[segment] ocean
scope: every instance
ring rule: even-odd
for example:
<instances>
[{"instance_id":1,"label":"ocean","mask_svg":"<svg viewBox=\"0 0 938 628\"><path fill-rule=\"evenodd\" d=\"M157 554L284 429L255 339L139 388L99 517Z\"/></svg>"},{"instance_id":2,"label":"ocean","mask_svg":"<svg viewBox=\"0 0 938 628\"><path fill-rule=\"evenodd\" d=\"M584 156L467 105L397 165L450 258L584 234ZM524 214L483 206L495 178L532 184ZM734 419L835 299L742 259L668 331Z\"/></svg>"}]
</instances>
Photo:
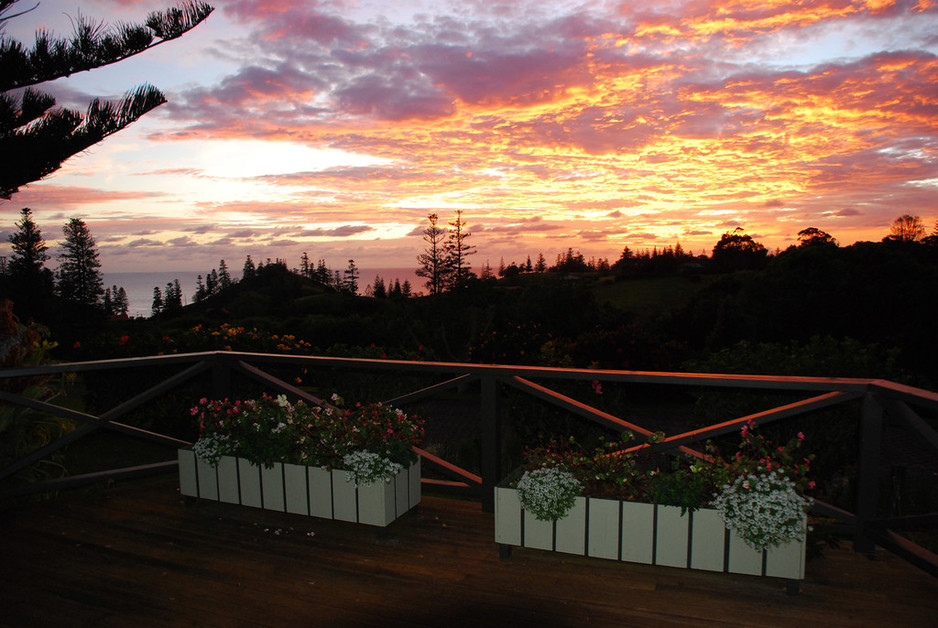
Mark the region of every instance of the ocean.
<instances>
[{"instance_id":1,"label":"ocean","mask_svg":"<svg viewBox=\"0 0 938 628\"><path fill-rule=\"evenodd\" d=\"M200 274L205 277L206 272L172 271L160 272L126 272L102 273L104 287L123 287L129 298L129 315L133 317L147 317L151 316L154 287L158 287L164 293L166 285L178 279L182 288L184 305L191 303L197 288L197 279ZM366 288L374 283L375 277L380 276L388 288L398 279L401 283L409 280L414 293L424 291L424 279L417 277L414 268L360 268L359 273L359 294L364 294ZM239 271L233 276L240 277Z\"/></svg>"}]
</instances>

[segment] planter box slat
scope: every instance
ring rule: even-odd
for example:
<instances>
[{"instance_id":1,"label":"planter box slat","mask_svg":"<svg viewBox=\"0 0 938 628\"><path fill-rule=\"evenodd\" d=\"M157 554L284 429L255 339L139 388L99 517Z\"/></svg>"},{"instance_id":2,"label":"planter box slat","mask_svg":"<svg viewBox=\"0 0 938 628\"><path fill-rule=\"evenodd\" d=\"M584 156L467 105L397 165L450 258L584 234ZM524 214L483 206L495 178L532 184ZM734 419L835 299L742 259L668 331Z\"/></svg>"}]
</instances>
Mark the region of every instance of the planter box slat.
<instances>
[{"instance_id":1,"label":"planter box slat","mask_svg":"<svg viewBox=\"0 0 938 628\"><path fill-rule=\"evenodd\" d=\"M308 467L307 470L309 486L309 514L313 516L331 519L334 518L332 487L332 474L327 470L317 467Z\"/></svg>"},{"instance_id":2,"label":"planter box slat","mask_svg":"<svg viewBox=\"0 0 938 628\"><path fill-rule=\"evenodd\" d=\"M273 467L269 468L262 466L260 467L262 491L263 508L268 510L285 511L284 494L284 475L282 463L274 463Z\"/></svg>"},{"instance_id":3,"label":"planter box slat","mask_svg":"<svg viewBox=\"0 0 938 628\"><path fill-rule=\"evenodd\" d=\"M241 501L241 505L253 507L262 508L263 504L261 491L260 470L257 466L252 464L247 460L239 458L237 460ZM211 497L206 496L205 498L211 499Z\"/></svg>"},{"instance_id":4,"label":"planter box slat","mask_svg":"<svg viewBox=\"0 0 938 628\"><path fill-rule=\"evenodd\" d=\"M524 546L530 548L548 550L553 550L553 522L537 520L531 512L524 512Z\"/></svg>"},{"instance_id":5,"label":"planter box slat","mask_svg":"<svg viewBox=\"0 0 938 628\"><path fill-rule=\"evenodd\" d=\"M308 480L307 467L302 465L290 464L283 464L284 481L285 509L288 513L309 515L309 505Z\"/></svg>"},{"instance_id":6,"label":"planter box slat","mask_svg":"<svg viewBox=\"0 0 938 628\"><path fill-rule=\"evenodd\" d=\"M345 480L344 473L332 473L333 519L344 521L358 522L357 501L357 488L354 483Z\"/></svg>"},{"instance_id":7,"label":"planter box slat","mask_svg":"<svg viewBox=\"0 0 938 628\"><path fill-rule=\"evenodd\" d=\"M621 534L622 552L621 561L652 564L654 556L654 538L655 532L654 521L655 509L654 505L645 503L622 501L622 529Z\"/></svg>"},{"instance_id":8,"label":"planter box slat","mask_svg":"<svg viewBox=\"0 0 938 628\"><path fill-rule=\"evenodd\" d=\"M620 517L620 506L618 501L591 498L587 500L588 516L588 540L587 544L588 550L588 556L611 559L619 559Z\"/></svg>"},{"instance_id":9,"label":"planter box slat","mask_svg":"<svg viewBox=\"0 0 938 628\"><path fill-rule=\"evenodd\" d=\"M495 531L495 537L496 543L508 545L522 546L522 507L516 490L498 487L495 490L495 518L497 523Z\"/></svg>"},{"instance_id":10,"label":"planter box slat","mask_svg":"<svg viewBox=\"0 0 938 628\"><path fill-rule=\"evenodd\" d=\"M655 564L666 566L687 568L688 564L688 542L689 518L686 514L682 515L679 507L658 505L657 510L657 520L655 551Z\"/></svg>"},{"instance_id":11,"label":"planter box slat","mask_svg":"<svg viewBox=\"0 0 938 628\"><path fill-rule=\"evenodd\" d=\"M584 531L587 511L586 506L586 497L577 497L573 508L567 516L556 522L555 531L555 550L566 553L585 555L586 551L586 536Z\"/></svg>"},{"instance_id":12,"label":"planter box slat","mask_svg":"<svg viewBox=\"0 0 938 628\"><path fill-rule=\"evenodd\" d=\"M723 571L725 554L725 525L717 511L710 509L701 509L694 512L692 516L692 533L691 568L712 571ZM700 542L703 538L707 542Z\"/></svg>"}]
</instances>

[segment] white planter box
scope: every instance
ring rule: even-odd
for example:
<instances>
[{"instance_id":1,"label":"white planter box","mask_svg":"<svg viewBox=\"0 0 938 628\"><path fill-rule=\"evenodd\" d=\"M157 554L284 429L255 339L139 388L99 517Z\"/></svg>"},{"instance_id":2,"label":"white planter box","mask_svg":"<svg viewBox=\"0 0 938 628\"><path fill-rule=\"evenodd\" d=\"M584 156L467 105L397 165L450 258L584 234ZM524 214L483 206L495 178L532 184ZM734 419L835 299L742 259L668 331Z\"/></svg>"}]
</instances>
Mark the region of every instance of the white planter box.
<instances>
[{"instance_id":1,"label":"white planter box","mask_svg":"<svg viewBox=\"0 0 938 628\"><path fill-rule=\"evenodd\" d=\"M345 479L345 470L335 469L330 471L320 468L276 462L272 468L259 467L244 459L227 456L222 457L216 468L198 459L191 449L179 449L178 454L181 495L278 511L385 527L419 503L421 498L420 459L393 478L391 482L358 487Z\"/></svg>"},{"instance_id":2,"label":"white planter box","mask_svg":"<svg viewBox=\"0 0 938 628\"><path fill-rule=\"evenodd\" d=\"M517 490L499 485L495 490L495 540L499 545L535 548L622 561L724 572L770 576L794 580L804 580L805 536L782 546L761 552L751 549L733 532L726 528L717 511L706 508L683 514L679 507L605 499L579 497L571 513L556 522L538 521L522 508ZM802 527L806 535L806 519Z\"/></svg>"}]
</instances>

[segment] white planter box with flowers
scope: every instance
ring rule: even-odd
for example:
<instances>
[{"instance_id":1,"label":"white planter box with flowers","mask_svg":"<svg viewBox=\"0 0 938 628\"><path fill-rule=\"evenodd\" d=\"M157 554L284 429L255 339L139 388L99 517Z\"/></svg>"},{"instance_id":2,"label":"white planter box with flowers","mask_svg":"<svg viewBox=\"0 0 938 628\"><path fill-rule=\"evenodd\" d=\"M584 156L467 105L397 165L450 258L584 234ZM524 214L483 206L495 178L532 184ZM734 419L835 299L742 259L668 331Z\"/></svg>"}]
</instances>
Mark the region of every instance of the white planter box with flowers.
<instances>
[{"instance_id":1,"label":"white planter box with flowers","mask_svg":"<svg viewBox=\"0 0 938 628\"><path fill-rule=\"evenodd\" d=\"M359 486L346 470L315 467L278 462L267 468L233 456L223 456L216 467L200 460L192 449L179 449L178 453L181 495L271 510L385 527L420 503L421 496L419 459L387 480Z\"/></svg>"},{"instance_id":2,"label":"white planter box with flowers","mask_svg":"<svg viewBox=\"0 0 938 628\"><path fill-rule=\"evenodd\" d=\"M322 408L301 403L291 404L282 396L239 402L202 400L191 412L200 419L201 435L193 447L178 450L180 492L186 496L265 509L385 527L421 502L420 460L412 451L422 435L422 422L391 407L375 404L342 410L340 397L332 396L337 405Z\"/></svg>"},{"instance_id":3,"label":"white planter box with flowers","mask_svg":"<svg viewBox=\"0 0 938 628\"><path fill-rule=\"evenodd\" d=\"M527 470L518 481L506 481L495 489L495 539L506 555L512 545L629 562L783 578L792 581L804 580L807 525L806 511L811 501L796 490L811 485L804 477L812 457L794 458L802 438L801 434L785 447L774 447L758 434L751 422L744 427L740 452L728 466L717 460L684 467L668 477L640 471L632 457L641 447L611 452L607 448L589 457L556 445L528 452ZM582 496L589 479L614 477L630 499ZM659 498L667 495L685 507L634 500L643 493ZM674 496L684 482L688 494Z\"/></svg>"},{"instance_id":4,"label":"white planter box with flowers","mask_svg":"<svg viewBox=\"0 0 938 628\"><path fill-rule=\"evenodd\" d=\"M495 541L502 545L525 547L630 562L733 573L770 576L795 580L804 580L805 535L779 546L759 551L748 546L738 534L727 528L716 509L702 508L682 514L679 507L610 499L578 497L576 505L566 517L557 520L541 521L523 508L516 488L501 486L496 488L495 513ZM802 528L806 531L806 523L803 519Z\"/></svg>"}]
</instances>

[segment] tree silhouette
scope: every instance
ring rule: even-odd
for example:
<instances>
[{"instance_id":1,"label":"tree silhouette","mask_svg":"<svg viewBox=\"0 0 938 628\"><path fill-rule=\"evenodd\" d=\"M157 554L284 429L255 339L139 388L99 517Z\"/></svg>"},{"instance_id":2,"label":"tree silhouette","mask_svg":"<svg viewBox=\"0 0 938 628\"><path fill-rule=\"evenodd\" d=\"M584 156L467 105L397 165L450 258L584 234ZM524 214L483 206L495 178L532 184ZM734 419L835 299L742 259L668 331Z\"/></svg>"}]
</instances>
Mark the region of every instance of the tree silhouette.
<instances>
[{"instance_id":1,"label":"tree silhouette","mask_svg":"<svg viewBox=\"0 0 938 628\"><path fill-rule=\"evenodd\" d=\"M352 295L356 295L358 291L358 282L360 275L359 271L353 259L349 259L347 268L344 272L344 279L341 288Z\"/></svg>"},{"instance_id":2,"label":"tree silhouette","mask_svg":"<svg viewBox=\"0 0 938 628\"><path fill-rule=\"evenodd\" d=\"M466 223L461 219L462 211L457 208L455 220L449 223L450 228L446 243L444 247L445 253L445 261L448 272L447 283L452 290L465 286L468 280L474 276L467 260L468 256L475 253L475 247L467 243L467 239L471 236L470 232L465 230Z\"/></svg>"},{"instance_id":3,"label":"tree silhouette","mask_svg":"<svg viewBox=\"0 0 938 628\"><path fill-rule=\"evenodd\" d=\"M890 235L883 239L887 240L905 242L915 242L920 240L925 236L926 230L924 225L919 217L906 214L898 217L894 220L890 228Z\"/></svg>"},{"instance_id":4,"label":"tree silhouette","mask_svg":"<svg viewBox=\"0 0 938 628\"><path fill-rule=\"evenodd\" d=\"M104 293L100 269L101 265L95 241L88 227L81 219L73 218L63 228L65 239L62 245L63 251L59 258L60 262L58 270L58 289L61 296L67 300L87 305L97 305L100 298Z\"/></svg>"},{"instance_id":5,"label":"tree silhouette","mask_svg":"<svg viewBox=\"0 0 938 628\"><path fill-rule=\"evenodd\" d=\"M70 39L54 37L46 31L38 31L33 48L28 50L19 42L5 36L0 39L0 141L0 154L6 156L6 166L0 170L0 197L10 199L22 185L39 180L57 170L65 160L124 128L167 100L153 85L144 84L129 92L117 103L92 100L85 115L73 110L55 108L55 98L32 87L35 85L115 63L182 35L206 19L214 8L202 2L187 2L177 7L151 13L142 25L122 24L115 29L82 17L75 19L75 31ZM8 13L17 0L0 0L0 30L7 20L23 15Z\"/></svg>"},{"instance_id":6,"label":"tree silhouette","mask_svg":"<svg viewBox=\"0 0 938 628\"><path fill-rule=\"evenodd\" d=\"M830 245L837 246L837 240L824 231L814 227L810 227L803 230L798 233L799 246L807 246Z\"/></svg>"},{"instance_id":7,"label":"tree silhouette","mask_svg":"<svg viewBox=\"0 0 938 628\"><path fill-rule=\"evenodd\" d=\"M432 213L428 215L429 226L424 230L423 237L428 246L424 253L420 254L417 259L420 267L415 271L416 275L427 279L426 286L431 296L443 292L449 272L446 262L444 243L445 230L437 226L438 214Z\"/></svg>"},{"instance_id":8,"label":"tree silhouette","mask_svg":"<svg viewBox=\"0 0 938 628\"><path fill-rule=\"evenodd\" d=\"M34 316L42 311L45 303L53 294L53 273L43 266L49 259L45 242L40 229L32 219L32 210L28 207L21 210L21 219L16 225L17 231L9 236L12 252L8 265L7 275L3 278L6 285L3 291L5 295L13 299L18 313L21 317Z\"/></svg>"},{"instance_id":9,"label":"tree silhouette","mask_svg":"<svg viewBox=\"0 0 938 628\"><path fill-rule=\"evenodd\" d=\"M767 256L767 250L764 245L756 241L741 228L738 227L731 232L724 233L719 241L714 247L711 258L712 262L719 268L725 271L760 268L763 264Z\"/></svg>"}]
</instances>

